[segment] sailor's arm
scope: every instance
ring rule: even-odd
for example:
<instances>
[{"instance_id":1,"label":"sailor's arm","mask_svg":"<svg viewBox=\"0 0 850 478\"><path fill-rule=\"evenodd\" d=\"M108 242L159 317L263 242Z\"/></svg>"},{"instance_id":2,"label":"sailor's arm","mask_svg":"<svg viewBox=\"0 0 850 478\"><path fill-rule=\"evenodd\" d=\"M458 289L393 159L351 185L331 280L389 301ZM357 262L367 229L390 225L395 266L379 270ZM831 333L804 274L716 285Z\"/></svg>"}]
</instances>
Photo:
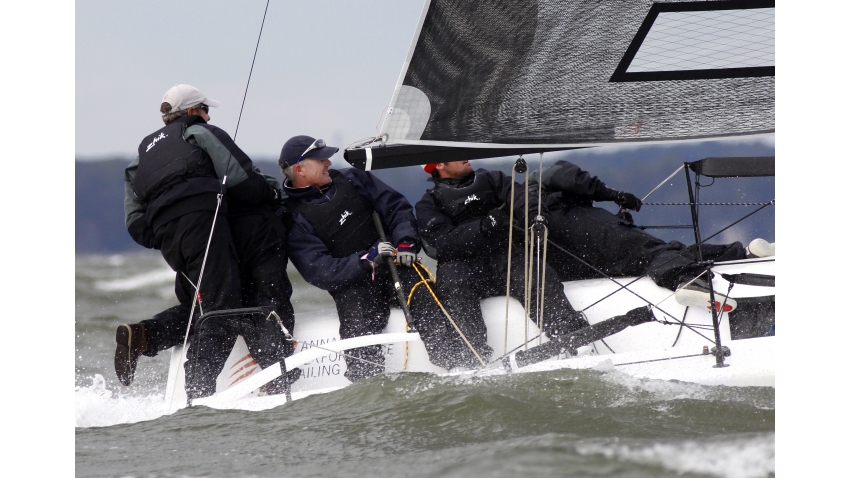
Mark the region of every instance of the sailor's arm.
<instances>
[{"instance_id":1,"label":"sailor's arm","mask_svg":"<svg viewBox=\"0 0 850 478\"><path fill-rule=\"evenodd\" d=\"M265 202L274 203L280 197L268 183L264 177L255 170L251 160L233 141L226 132L217 127L207 124L195 124L186 129L184 137L187 141L200 147L205 150L211 159L217 175L220 179L227 175L226 185L228 194L231 198L244 204L257 204Z\"/></svg>"},{"instance_id":2,"label":"sailor's arm","mask_svg":"<svg viewBox=\"0 0 850 478\"><path fill-rule=\"evenodd\" d=\"M360 257L367 251L361 251L342 258L333 257L327 247L317 235L311 225L297 214L292 219L292 224L287 233L287 252L290 260L307 282L323 290L335 290L363 279L368 273L361 265Z\"/></svg>"},{"instance_id":3,"label":"sailor's arm","mask_svg":"<svg viewBox=\"0 0 850 478\"><path fill-rule=\"evenodd\" d=\"M134 241L147 248L155 248L153 231L145 218L145 214L146 208L138 202L133 190L133 183L138 166L138 156L137 156L124 171L124 204L125 226Z\"/></svg>"},{"instance_id":4,"label":"sailor's arm","mask_svg":"<svg viewBox=\"0 0 850 478\"><path fill-rule=\"evenodd\" d=\"M630 193L609 188L603 181L574 164L564 160L559 160L551 166L545 169L540 173L530 175L530 189L537 181L537 177L541 178L540 182L543 186L545 191L562 191L565 195L581 199L589 199L595 201L613 201L629 209L639 210L641 203L639 199Z\"/></svg>"},{"instance_id":5,"label":"sailor's arm","mask_svg":"<svg viewBox=\"0 0 850 478\"><path fill-rule=\"evenodd\" d=\"M483 249L490 241L483 231L481 226L483 218L459 225L455 227L450 218L442 213L431 195L426 192L422 199L416 205L417 223L420 235L429 244L438 250L440 260L472 257L481 254Z\"/></svg>"}]
</instances>

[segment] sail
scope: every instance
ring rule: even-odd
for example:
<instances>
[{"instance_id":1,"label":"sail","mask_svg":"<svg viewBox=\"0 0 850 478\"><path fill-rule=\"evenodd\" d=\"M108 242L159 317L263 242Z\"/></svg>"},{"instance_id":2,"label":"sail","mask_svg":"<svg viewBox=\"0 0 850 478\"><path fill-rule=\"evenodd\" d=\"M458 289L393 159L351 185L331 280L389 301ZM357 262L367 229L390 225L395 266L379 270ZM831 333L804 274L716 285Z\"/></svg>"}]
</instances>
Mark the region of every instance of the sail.
<instances>
[{"instance_id":1,"label":"sail","mask_svg":"<svg viewBox=\"0 0 850 478\"><path fill-rule=\"evenodd\" d=\"M432 0L425 5L414 40L388 108L379 138L348 147L344 157L356 167L371 169L622 143L676 141L771 133L775 130L774 1L754 0L659 2L644 0L601 2L597 0L494 0L490 1Z\"/></svg>"}]
</instances>

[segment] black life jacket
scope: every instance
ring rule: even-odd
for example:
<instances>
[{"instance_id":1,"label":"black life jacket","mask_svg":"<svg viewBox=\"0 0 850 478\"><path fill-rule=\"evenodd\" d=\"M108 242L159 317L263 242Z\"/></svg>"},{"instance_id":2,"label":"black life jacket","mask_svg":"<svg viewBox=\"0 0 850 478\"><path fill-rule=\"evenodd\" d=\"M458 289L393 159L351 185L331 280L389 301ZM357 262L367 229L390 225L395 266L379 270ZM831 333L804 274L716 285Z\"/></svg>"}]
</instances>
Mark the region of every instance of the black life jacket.
<instances>
[{"instance_id":1,"label":"black life jacket","mask_svg":"<svg viewBox=\"0 0 850 478\"><path fill-rule=\"evenodd\" d=\"M371 215L374 209L371 203L356 190L346 177L336 170L329 170L335 189L335 194L329 201L321 204L311 204L304 201L288 199L286 206L293 213L303 215L314 228L317 235L328 248L333 257L340 258L368 249L380 238Z\"/></svg>"},{"instance_id":2,"label":"black life jacket","mask_svg":"<svg viewBox=\"0 0 850 478\"><path fill-rule=\"evenodd\" d=\"M211 159L203 149L187 142L183 137L185 129L192 124L203 120L195 115L177 119L143 139L138 148L139 159L137 172L133 182L133 191L142 204L148 204L177 183L196 177L217 177Z\"/></svg>"},{"instance_id":3,"label":"black life jacket","mask_svg":"<svg viewBox=\"0 0 850 478\"><path fill-rule=\"evenodd\" d=\"M436 187L429 191L437 203L452 220L455 226L463 224L486 216L489 211L500 206L500 201L492 184L485 174L476 172L474 180L469 186L457 188L447 187Z\"/></svg>"}]
</instances>

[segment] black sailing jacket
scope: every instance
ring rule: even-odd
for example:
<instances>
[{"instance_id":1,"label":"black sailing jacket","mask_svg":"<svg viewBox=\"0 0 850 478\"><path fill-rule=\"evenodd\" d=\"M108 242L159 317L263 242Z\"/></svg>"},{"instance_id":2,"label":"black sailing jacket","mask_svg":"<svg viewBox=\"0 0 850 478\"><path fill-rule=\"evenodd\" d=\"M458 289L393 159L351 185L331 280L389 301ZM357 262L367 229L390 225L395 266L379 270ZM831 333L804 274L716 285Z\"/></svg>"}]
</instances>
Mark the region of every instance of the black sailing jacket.
<instances>
[{"instance_id":1,"label":"black sailing jacket","mask_svg":"<svg viewBox=\"0 0 850 478\"><path fill-rule=\"evenodd\" d=\"M191 212L206 210L214 211L216 206L216 195L220 190L222 177L227 176L226 195L231 203L248 206L266 203L275 206L279 201L279 193L255 169L251 160L233 141L226 132L215 126L205 123L201 117L192 115L179 118L168 125L163 130L175 123L185 125L181 139L186 143L203 150L211 163L213 176L188 175L184 178L157 178L157 184L169 184L164 190L157 190L150 203L141 200L134 192L134 184L139 168L139 155L124 171L125 189L124 207L125 215L125 225L134 241L148 248L156 248L153 238L156 229L171 220ZM173 156L176 161L180 160L184 148L175 148ZM149 135L140 147L140 151L146 149L154 135ZM179 168L174 168L175 174L179 174Z\"/></svg>"},{"instance_id":2,"label":"black sailing jacket","mask_svg":"<svg viewBox=\"0 0 850 478\"><path fill-rule=\"evenodd\" d=\"M511 186L511 178L500 171L489 171L485 169L479 169L467 177L459 179L449 179L433 178L434 187L428 190L416 205L417 223L421 237L428 245L436 249L436 259L440 262L469 258L480 258L485 261L491 256L494 248L505 250L508 242L508 229L488 235L481 228L482 221L490 209L506 205L505 212L509 213ZM442 203L440 189L450 189L457 193L468 192L467 197L470 201L465 205L467 210L459 214L449 210L465 206L456 202L454 207ZM489 200L479 195L481 183L487 185L496 201L492 206L483 207L478 201L484 202ZM521 209L524 205L524 191L518 183L515 186L515 207Z\"/></svg>"}]
</instances>

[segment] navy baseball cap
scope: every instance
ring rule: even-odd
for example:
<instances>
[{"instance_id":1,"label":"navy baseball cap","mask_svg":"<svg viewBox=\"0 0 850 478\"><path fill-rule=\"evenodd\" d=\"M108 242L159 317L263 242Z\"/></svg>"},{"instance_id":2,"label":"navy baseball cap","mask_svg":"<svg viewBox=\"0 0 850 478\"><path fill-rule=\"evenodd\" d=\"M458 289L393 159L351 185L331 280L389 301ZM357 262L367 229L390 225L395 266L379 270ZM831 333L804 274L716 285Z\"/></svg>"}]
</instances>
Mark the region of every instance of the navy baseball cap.
<instances>
[{"instance_id":1,"label":"navy baseball cap","mask_svg":"<svg viewBox=\"0 0 850 478\"><path fill-rule=\"evenodd\" d=\"M327 146L323 140L304 135L299 135L291 138L283 145L278 162L279 166L283 169L298 163L301 159L327 159L334 155L338 151L338 147Z\"/></svg>"}]
</instances>

